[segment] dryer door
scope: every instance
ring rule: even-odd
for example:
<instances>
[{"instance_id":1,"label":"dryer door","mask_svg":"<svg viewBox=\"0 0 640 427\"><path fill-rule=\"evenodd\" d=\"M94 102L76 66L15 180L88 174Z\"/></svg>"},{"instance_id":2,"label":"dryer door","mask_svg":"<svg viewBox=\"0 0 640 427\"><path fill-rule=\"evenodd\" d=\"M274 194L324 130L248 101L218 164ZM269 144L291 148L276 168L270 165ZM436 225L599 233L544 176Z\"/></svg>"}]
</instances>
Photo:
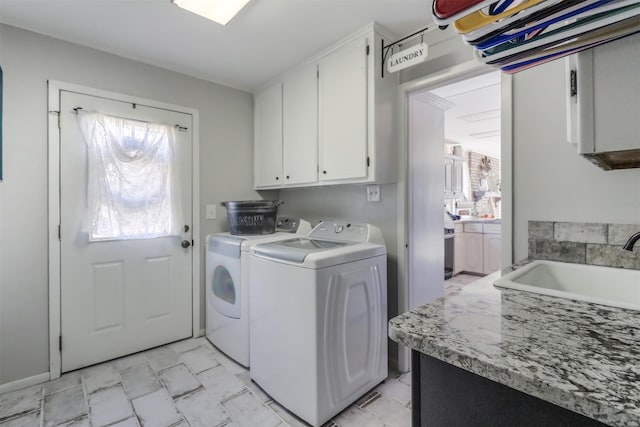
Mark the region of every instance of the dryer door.
<instances>
[{"instance_id":1,"label":"dryer door","mask_svg":"<svg viewBox=\"0 0 640 427\"><path fill-rule=\"evenodd\" d=\"M243 239L236 239L224 236L217 236L208 242L207 282L207 289L212 307L223 316L235 319L239 319L241 314L241 288L240 247Z\"/></svg>"}]
</instances>

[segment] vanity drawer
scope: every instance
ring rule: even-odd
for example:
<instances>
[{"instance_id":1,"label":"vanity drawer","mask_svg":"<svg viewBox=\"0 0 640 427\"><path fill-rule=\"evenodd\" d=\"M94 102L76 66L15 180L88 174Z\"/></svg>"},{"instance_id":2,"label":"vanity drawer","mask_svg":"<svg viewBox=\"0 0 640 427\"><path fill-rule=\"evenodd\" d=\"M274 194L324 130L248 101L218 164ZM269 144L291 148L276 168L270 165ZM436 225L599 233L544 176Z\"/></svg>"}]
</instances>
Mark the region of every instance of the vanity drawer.
<instances>
[{"instance_id":1,"label":"vanity drawer","mask_svg":"<svg viewBox=\"0 0 640 427\"><path fill-rule=\"evenodd\" d=\"M479 223L466 223L468 224L464 224L464 232L481 233L483 232L483 225Z\"/></svg>"},{"instance_id":2,"label":"vanity drawer","mask_svg":"<svg viewBox=\"0 0 640 427\"><path fill-rule=\"evenodd\" d=\"M464 230L464 224L456 223L454 226L454 232L457 233L462 233Z\"/></svg>"}]
</instances>

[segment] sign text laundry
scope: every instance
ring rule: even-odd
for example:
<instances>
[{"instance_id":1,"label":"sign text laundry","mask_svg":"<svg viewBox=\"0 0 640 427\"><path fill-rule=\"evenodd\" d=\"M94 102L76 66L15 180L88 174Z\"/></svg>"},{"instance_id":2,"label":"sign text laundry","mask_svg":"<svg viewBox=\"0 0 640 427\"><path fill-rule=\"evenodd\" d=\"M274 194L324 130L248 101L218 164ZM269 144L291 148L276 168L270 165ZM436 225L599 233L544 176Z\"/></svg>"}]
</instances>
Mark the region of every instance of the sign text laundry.
<instances>
[{"instance_id":1,"label":"sign text laundry","mask_svg":"<svg viewBox=\"0 0 640 427\"><path fill-rule=\"evenodd\" d=\"M422 62L426 60L428 52L428 44L421 43L392 55L387 62L387 70L391 73L401 70Z\"/></svg>"}]
</instances>

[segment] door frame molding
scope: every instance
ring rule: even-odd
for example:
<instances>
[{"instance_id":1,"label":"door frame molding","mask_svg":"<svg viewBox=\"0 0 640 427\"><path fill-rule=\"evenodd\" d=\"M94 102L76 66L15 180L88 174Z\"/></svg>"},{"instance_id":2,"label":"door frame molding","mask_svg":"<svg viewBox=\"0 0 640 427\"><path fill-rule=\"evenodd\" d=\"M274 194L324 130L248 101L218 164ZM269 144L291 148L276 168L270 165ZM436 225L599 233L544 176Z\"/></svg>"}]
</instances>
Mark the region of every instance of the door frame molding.
<instances>
[{"instance_id":1,"label":"door frame molding","mask_svg":"<svg viewBox=\"0 0 640 427\"><path fill-rule=\"evenodd\" d=\"M200 254L201 250L200 233L200 219L199 156L199 110L178 105L148 99L55 80L48 80L48 250L49 330L49 379L59 378L61 374L61 353L59 349L59 337L61 333L61 250L58 229L60 222L60 134L59 130L60 104L60 91L75 92L92 96L144 105L150 107L174 111L192 115L192 238L194 242L192 246L192 264L191 268L192 286L192 337L201 336L200 319Z\"/></svg>"},{"instance_id":2,"label":"door frame molding","mask_svg":"<svg viewBox=\"0 0 640 427\"><path fill-rule=\"evenodd\" d=\"M408 158L409 136L408 122L409 114L409 95L415 92L426 89L435 89L441 86L487 73L496 70L474 60L470 60L438 72L398 85L398 120L399 126L397 207L398 295L398 313L403 313L409 310L409 263L408 246L410 241L409 194L409 162ZM502 187L501 214L502 231L501 256L502 265L507 266L513 263L513 169L513 76L503 72L501 82L501 183ZM402 372L410 371L410 348L398 344L398 369Z\"/></svg>"}]
</instances>

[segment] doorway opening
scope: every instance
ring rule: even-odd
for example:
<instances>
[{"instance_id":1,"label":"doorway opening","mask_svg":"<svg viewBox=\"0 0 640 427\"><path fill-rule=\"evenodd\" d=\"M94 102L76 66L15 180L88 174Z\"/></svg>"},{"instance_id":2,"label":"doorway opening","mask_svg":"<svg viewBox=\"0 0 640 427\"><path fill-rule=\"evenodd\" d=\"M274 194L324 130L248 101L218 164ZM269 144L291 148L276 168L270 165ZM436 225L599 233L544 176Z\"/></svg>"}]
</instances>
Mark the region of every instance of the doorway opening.
<instances>
[{"instance_id":1,"label":"doorway opening","mask_svg":"<svg viewBox=\"0 0 640 427\"><path fill-rule=\"evenodd\" d=\"M500 228L502 195L501 182L501 72L496 71L463 80L434 89L431 93L451 103L451 107L445 112L444 135L444 206L446 214L444 218L445 254L444 276L446 293L453 292L473 280L473 275L486 275L500 269L501 259L501 232Z\"/></svg>"},{"instance_id":2,"label":"doorway opening","mask_svg":"<svg viewBox=\"0 0 640 427\"><path fill-rule=\"evenodd\" d=\"M470 62L403 86L402 93L407 101L405 105L406 135L406 198L402 206L405 222L402 228L405 238L404 265L407 273L402 284L400 313L427 303L450 292L455 292L474 279L470 275L483 276L511 263L512 256L511 239L511 77L494 72ZM409 368L409 353L406 348L399 351L399 368L403 371Z\"/></svg>"}]
</instances>

